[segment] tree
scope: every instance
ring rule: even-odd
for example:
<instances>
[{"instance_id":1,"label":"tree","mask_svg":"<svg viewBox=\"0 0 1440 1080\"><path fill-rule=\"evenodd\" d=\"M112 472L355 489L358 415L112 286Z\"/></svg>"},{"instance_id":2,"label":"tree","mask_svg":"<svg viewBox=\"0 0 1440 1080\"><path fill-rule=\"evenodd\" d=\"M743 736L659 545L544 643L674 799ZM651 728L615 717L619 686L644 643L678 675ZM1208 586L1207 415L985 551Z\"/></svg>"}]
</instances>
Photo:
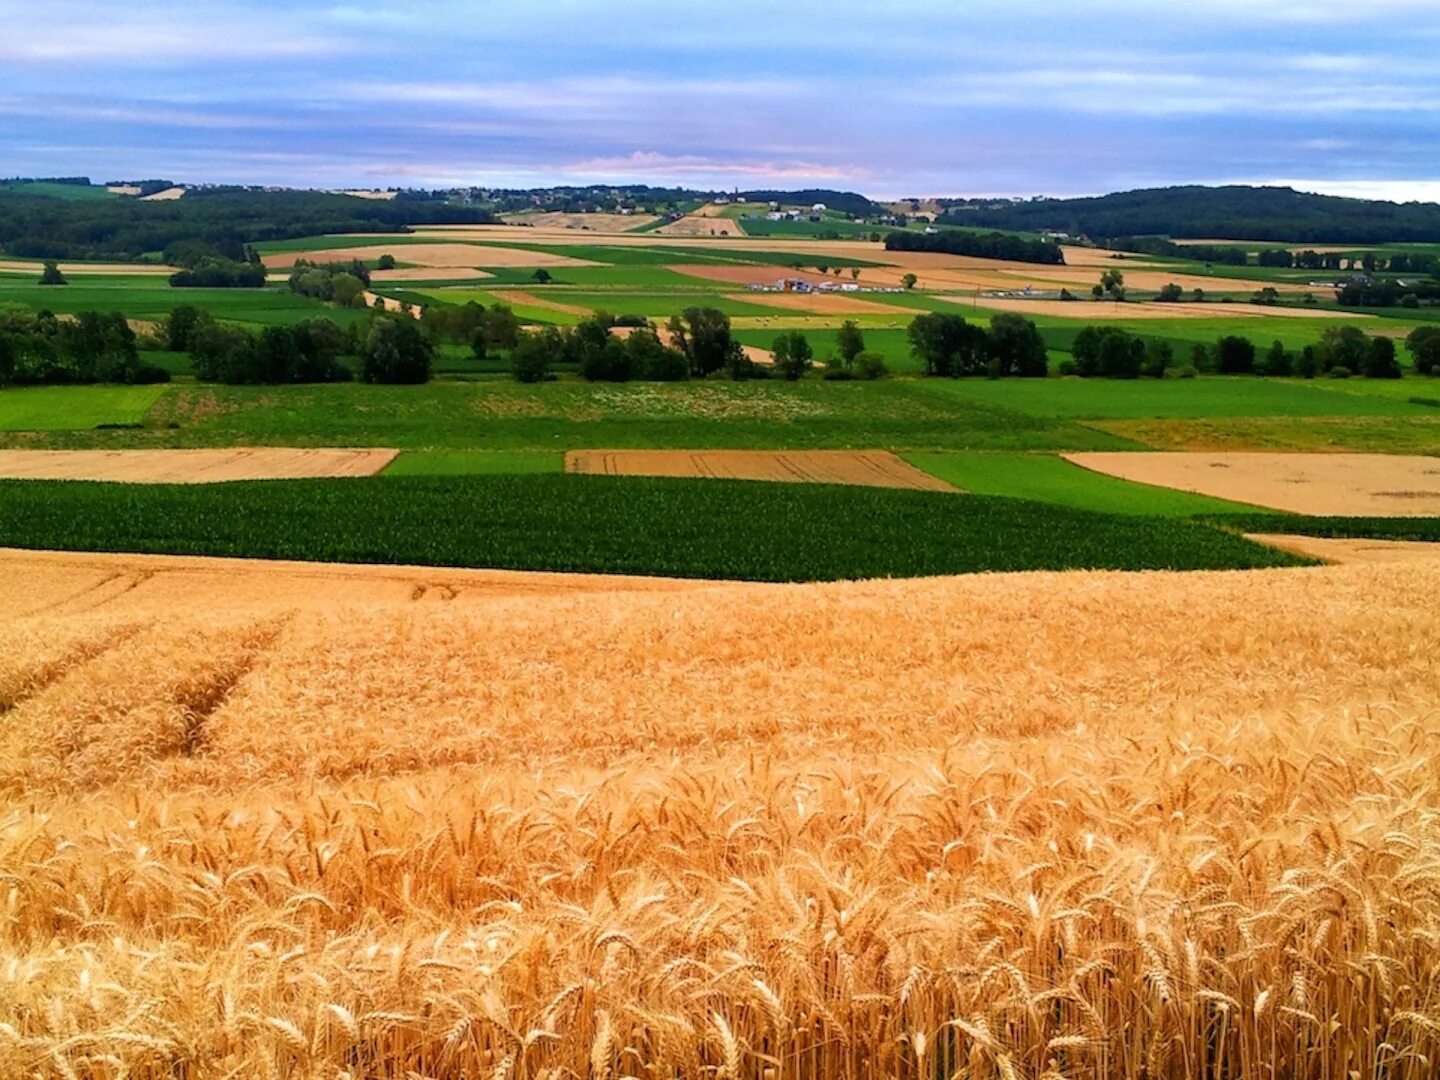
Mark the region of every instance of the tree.
<instances>
[{"instance_id":1,"label":"tree","mask_svg":"<svg viewBox=\"0 0 1440 1080\"><path fill-rule=\"evenodd\" d=\"M1103 272L1099 282L1102 292L1109 295L1113 300L1119 301L1125 298L1124 276L1123 272L1117 268L1110 268Z\"/></svg>"},{"instance_id":2,"label":"tree","mask_svg":"<svg viewBox=\"0 0 1440 1080\"><path fill-rule=\"evenodd\" d=\"M1251 299L1251 304L1266 306L1276 306L1279 302L1279 295L1276 289L1272 286L1266 286L1254 293Z\"/></svg>"},{"instance_id":3,"label":"tree","mask_svg":"<svg viewBox=\"0 0 1440 1080\"><path fill-rule=\"evenodd\" d=\"M555 327L545 327L539 331L522 335L511 351L512 374L516 380L522 383L536 383L547 380L550 362L563 353L564 345L560 333Z\"/></svg>"},{"instance_id":4,"label":"tree","mask_svg":"<svg viewBox=\"0 0 1440 1080\"><path fill-rule=\"evenodd\" d=\"M813 357L813 350L806 337L797 330L779 335L774 342L772 348L776 372L787 381L798 381L812 365Z\"/></svg>"},{"instance_id":5,"label":"tree","mask_svg":"<svg viewBox=\"0 0 1440 1080\"><path fill-rule=\"evenodd\" d=\"M906 331L913 355L922 362L925 374L933 376L969 376L985 374L988 360L988 336L983 328L967 323L963 316L946 313L927 313L915 317Z\"/></svg>"},{"instance_id":6,"label":"tree","mask_svg":"<svg viewBox=\"0 0 1440 1080\"><path fill-rule=\"evenodd\" d=\"M1205 302L1205 292L1203 288L1196 287L1192 292L1192 302L1197 303L1201 303Z\"/></svg>"},{"instance_id":7,"label":"tree","mask_svg":"<svg viewBox=\"0 0 1440 1080\"><path fill-rule=\"evenodd\" d=\"M1214 370L1213 362L1208 347L1202 343L1196 343L1191 350L1190 365L1195 368L1197 372L1210 372Z\"/></svg>"},{"instance_id":8,"label":"tree","mask_svg":"<svg viewBox=\"0 0 1440 1080\"><path fill-rule=\"evenodd\" d=\"M1142 376L1154 378L1162 378L1173 363L1174 355L1173 348L1170 343L1162 339L1152 339L1146 343L1145 355L1139 372Z\"/></svg>"},{"instance_id":9,"label":"tree","mask_svg":"<svg viewBox=\"0 0 1440 1080\"><path fill-rule=\"evenodd\" d=\"M1270 377L1286 377L1293 374L1294 366L1291 356L1283 342L1277 339L1273 343L1268 353L1261 373Z\"/></svg>"},{"instance_id":10,"label":"tree","mask_svg":"<svg viewBox=\"0 0 1440 1080\"><path fill-rule=\"evenodd\" d=\"M1369 354L1366 335L1355 326L1329 327L1324 333L1316 350L1321 370L1328 373L1339 367L1353 373L1364 369Z\"/></svg>"},{"instance_id":11,"label":"tree","mask_svg":"<svg viewBox=\"0 0 1440 1080\"><path fill-rule=\"evenodd\" d=\"M1183 289L1178 284L1170 283L1161 288L1156 298L1157 302L1176 302L1180 301L1183 295Z\"/></svg>"},{"instance_id":12,"label":"tree","mask_svg":"<svg viewBox=\"0 0 1440 1080\"><path fill-rule=\"evenodd\" d=\"M520 321L511 308L501 303L497 303L485 309L481 318L480 327L489 348L508 349L515 347L520 337Z\"/></svg>"},{"instance_id":13,"label":"tree","mask_svg":"<svg viewBox=\"0 0 1440 1080\"><path fill-rule=\"evenodd\" d=\"M1228 335L1217 340L1215 350L1217 367L1220 374L1252 374L1255 368L1256 348L1251 340L1235 335Z\"/></svg>"},{"instance_id":14,"label":"tree","mask_svg":"<svg viewBox=\"0 0 1440 1080\"><path fill-rule=\"evenodd\" d=\"M1361 372L1366 378L1385 379L1397 379L1403 377L1398 360L1395 342L1390 338L1382 336L1374 336L1369 339L1367 354Z\"/></svg>"},{"instance_id":15,"label":"tree","mask_svg":"<svg viewBox=\"0 0 1440 1080\"><path fill-rule=\"evenodd\" d=\"M851 267L849 272L852 279L857 282L861 272L861 268L857 266Z\"/></svg>"},{"instance_id":16,"label":"tree","mask_svg":"<svg viewBox=\"0 0 1440 1080\"><path fill-rule=\"evenodd\" d=\"M166 320L164 329L166 346L171 352L185 352L190 350L193 337L202 322L212 319L209 313L193 305L186 304L178 306L172 310Z\"/></svg>"},{"instance_id":17,"label":"tree","mask_svg":"<svg viewBox=\"0 0 1440 1080\"><path fill-rule=\"evenodd\" d=\"M48 260L43 263L42 274L38 283L43 286L63 286L69 283L61 272L56 261Z\"/></svg>"},{"instance_id":18,"label":"tree","mask_svg":"<svg viewBox=\"0 0 1440 1080\"><path fill-rule=\"evenodd\" d=\"M1415 328L1406 339L1406 346L1412 357L1416 373L1424 375L1440 374L1440 326L1431 325Z\"/></svg>"},{"instance_id":19,"label":"tree","mask_svg":"<svg viewBox=\"0 0 1440 1080\"><path fill-rule=\"evenodd\" d=\"M1301 354L1295 365L1295 373L1300 377L1307 379L1315 378L1320 369L1320 365L1316 347L1312 345L1306 345L1302 350Z\"/></svg>"},{"instance_id":20,"label":"tree","mask_svg":"<svg viewBox=\"0 0 1440 1080\"><path fill-rule=\"evenodd\" d=\"M532 275L532 280L541 285L545 285L551 283L553 277L547 269L542 267L536 269Z\"/></svg>"},{"instance_id":21,"label":"tree","mask_svg":"<svg viewBox=\"0 0 1440 1080\"><path fill-rule=\"evenodd\" d=\"M377 265L379 270L384 271L395 270L397 263L393 254L387 254L380 255Z\"/></svg>"},{"instance_id":22,"label":"tree","mask_svg":"<svg viewBox=\"0 0 1440 1080\"><path fill-rule=\"evenodd\" d=\"M1087 326L1077 333L1072 345L1072 353L1078 374L1084 377L1102 377L1132 379L1140 376L1146 357L1146 345L1144 340L1118 327Z\"/></svg>"},{"instance_id":23,"label":"tree","mask_svg":"<svg viewBox=\"0 0 1440 1080\"><path fill-rule=\"evenodd\" d=\"M434 351L433 346L424 336L415 320L410 318L377 317L374 321L361 353L362 377L366 383L397 384L418 384L428 382L431 375Z\"/></svg>"},{"instance_id":24,"label":"tree","mask_svg":"<svg viewBox=\"0 0 1440 1080\"><path fill-rule=\"evenodd\" d=\"M865 343L862 331L854 320L846 320L837 333L836 341L835 358L844 369L849 370L858 356L865 351Z\"/></svg>"},{"instance_id":25,"label":"tree","mask_svg":"<svg viewBox=\"0 0 1440 1080\"><path fill-rule=\"evenodd\" d=\"M1097 284L1093 286L1092 285L1091 294L1094 300L1098 301L1104 297L1104 286Z\"/></svg>"},{"instance_id":26,"label":"tree","mask_svg":"<svg viewBox=\"0 0 1440 1080\"><path fill-rule=\"evenodd\" d=\"M918 277L913 273L907 273L901 278L901 283L904 289L908 291L914 289L918 283Z\"/></svg>"},{"instance_id":27,"label":"tree","mask_svg":"<svg viewBox=\"0 0 1440 1080\"><path fill-rule=\"evenodd\" d=\"M733 377L738 373L748 373L746 365L741 362L745 355L739 343L733 339L729 316L717 309L702 307L690 307L671 319L667 327L672 341L687 357L692 374L702 378L723 369L729 369Z\"/></svg>"},{"instance_id":28,"label":"tree","mask_svg":"<svg viewBox=\"0 0 1440 1080\"><path fill-rule=\"evenodd\" d=\"M1018 314L1003 313L992 317L988 340L989 355L995 366L995 374L1000 377L1033 377L1044 378L1048 373L1048 356L1045 343L1036 325Z\"/></svg>"},{"instance_id":29,"label":"tree","mask_svg":"<svg viewBox=\"0 0 1440 1080\"><path fill-rule=\"evenodd\" d=\"M683 353L662 343L657 333L650 326L635 328L625 341L625 347L630 356L631 366L634 377L651 381L669 382L686 380L689 373L689 364Z\"/></svg>"}]
</instances>

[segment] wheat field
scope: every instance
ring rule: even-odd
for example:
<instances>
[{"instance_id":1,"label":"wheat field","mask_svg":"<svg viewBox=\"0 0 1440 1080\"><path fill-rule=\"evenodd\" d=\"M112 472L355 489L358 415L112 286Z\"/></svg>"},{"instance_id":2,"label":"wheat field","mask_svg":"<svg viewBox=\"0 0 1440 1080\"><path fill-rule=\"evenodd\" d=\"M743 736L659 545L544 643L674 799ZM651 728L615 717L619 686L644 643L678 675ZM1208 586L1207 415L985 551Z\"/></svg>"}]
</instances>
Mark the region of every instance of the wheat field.
<instances>
[{"instance_id":1,"label":"wheat field","mask_svg":"<svg viewBox=\"0 0 1440 1080\"><path fill-rule=\"evenodd\" d=\"M115 1078L933 1078L1433 1077L1440 1048L1440 804L1432 758L1440 727L1440 562L1236 573L1038 574L801 586L604 584L409 589L397 571L278 573L261 564L175 563L140 558L96 584L96 557L4 556L0 578L0 1076Z\"/></svg>"}]
</instances>

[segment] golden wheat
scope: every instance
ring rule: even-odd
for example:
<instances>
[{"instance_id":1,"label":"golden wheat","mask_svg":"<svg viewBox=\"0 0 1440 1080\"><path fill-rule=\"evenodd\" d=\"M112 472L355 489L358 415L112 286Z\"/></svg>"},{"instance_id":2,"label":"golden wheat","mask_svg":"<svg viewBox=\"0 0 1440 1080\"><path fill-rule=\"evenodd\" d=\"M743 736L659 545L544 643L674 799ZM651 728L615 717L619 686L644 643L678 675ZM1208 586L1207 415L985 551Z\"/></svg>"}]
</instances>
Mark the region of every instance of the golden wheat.
<instances>
[{"instance_id":1,"label":"golden wheat","mask_svg":"<svg viewBox=\"0 0 1440 1080\"><path fill-rule=\"evenodd\" d=\"M39 610L0 627L0 1076L156 1077L945 1077L1431 1077L1440 1047L1440 810L1431 757L1440 734L1440 565L1233 573L1028 575L822 586L728 586L676 591L474 597L471 603L409 603L388 578L328 609L279 588L216 615L206 594L151 576L89 610L76 609L74 569L0 583L0 610Z\"/></svg>"}]
</instances>

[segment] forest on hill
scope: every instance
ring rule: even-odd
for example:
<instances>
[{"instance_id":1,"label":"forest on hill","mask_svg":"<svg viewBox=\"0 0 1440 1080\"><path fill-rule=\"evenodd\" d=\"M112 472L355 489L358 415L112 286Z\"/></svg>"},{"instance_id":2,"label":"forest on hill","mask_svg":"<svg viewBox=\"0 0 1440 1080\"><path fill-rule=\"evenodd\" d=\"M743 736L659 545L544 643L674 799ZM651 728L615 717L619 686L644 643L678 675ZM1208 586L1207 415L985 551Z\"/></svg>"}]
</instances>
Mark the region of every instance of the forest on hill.
<instances>
[{"instance_id":1,"label":"forest on hill","mask_svg":"<svg viewBox=\"0 0 1440 1080\"><path fill-rule=\"evenodd\" d=\"M1031 232L1060 231L1101 241L1111 237L1154 235L1185 239L1222 238L1299 243L1331 243L1440 242L1440 203L1398 203L1302 193L1289 188L1240 186L1216 187L1190 186L1144 189L1087 198L1035 200L998 205L994 200L951 202L941 219L942 223Z\"/></svg>"}]
</instances>

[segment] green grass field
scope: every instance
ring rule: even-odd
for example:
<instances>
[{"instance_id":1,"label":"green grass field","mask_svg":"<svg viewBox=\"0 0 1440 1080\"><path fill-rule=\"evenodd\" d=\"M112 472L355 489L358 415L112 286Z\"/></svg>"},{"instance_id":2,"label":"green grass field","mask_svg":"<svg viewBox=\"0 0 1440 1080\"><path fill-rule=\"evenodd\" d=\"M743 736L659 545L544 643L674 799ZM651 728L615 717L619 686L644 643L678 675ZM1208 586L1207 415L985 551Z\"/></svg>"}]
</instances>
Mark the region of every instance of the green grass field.
<instances>
[{"instance_id":1,"label":"green grass field","mask_svg":"<svg viewBox=\"0 0 1440 1080\"><path fill-rule=\"evenodd\" d=\"M22 481L0 482L0 546L87 551L114 551L635 574L772 581L824 580L1046 569L1211 569L1303 565L1305 561L1212 527L1161 519L1093 513L1016 500L940 493L724 481L532 475L528 476L406 477L188 485L138 485Z\"/></svg>"},{"instance_id":2,"label":"green grass field","mask_svg":"<svg viewBox=\"0 0 1440 1080\"><path fill-rule=\"evenodd\" d=\"M336 307L290 293L283 285L259 289L225 289L171 288L165 275L75 275L66 287L42 287L33 276L0 273L0 304L21 303L35 309L46 309L59 313L76 313L84 311L120 312L128 318L145 321L162 321L176 306L192 304L210 311L218 319L254 326L283 325L322 316L345 325L363 316L364 311Z\"/></svg>"},{"instance_id":3,"label":"green grass field","mask_svg":"<svg viewBox=\"0 0 1440 1080\"><path fill-rule=\"evenodd\" d=\"M1334 382L1246 377L1208 377L1193 379L1110 380L1066 378L1002 380L970 379L931 379L920 384L933 394L959 397L977 404L998 405L1039 417L1074 419L1179 419L1242 417L1337 417L1354 416L1401 417L1434 415L1434 410L1385 393L1339 392L1326 388Z\"/></svg>"},{"instance_id":4,"label":"green grass field","mask_svg":"<svg viewBox=\"0 0 1440 1080\"><path fill-rule=\"evenodd\" d=\"M107 200L121 197L109 192L105 187L92 185L88 186L65 184L43 181L2 181L0 185L0 193L7 192L30 195L42 196L70 201Z\"/></svg>"},{"instance_id":5,"label":"green grass field","mask_svg":"<svg viewBox=\"0 0 1440 1080\"><path fill-rule=\"evenodd\" d=\"M1254 514L1254 507L1161 487L1135 483L1093 472L1051 454L965 453L905 454L907 462L967 492L982 495L1007 496L1055 505L1110 513L1173 518L1226 514Z\"/></svg>"},{"instance_id":6,"label":"green grass field","mask_svg":"<svg viewBox=\"0 0 1440 1080\"><path fill-rule=\"evenodd\" d=\"M1008 409L935 394L917 380L837 384L812 379L797 383L708 381L664 384L591 384L576 380L526 385L491 377L477 381L439 381L413 387L348 384L275 387L174 386L153 406L144 431L55 433L46 446L224 446L228 445L391 446L407 449L560 450L579 447L1001 449L1124 449L1134 444L1066 421L1033 417ZM81 399L104 388L75 387L59 391Z\"/></svg>"},{"instance_id":7,"label":"green grass field","mask_svg":"<svg viewBox=\"0 0 1440 1080\"><path fill-rule=\"evenodd\" d=\"M105 425L129 425L141 423L150 409L167 391L167 386L140 386L32 387L0 389L0 432L55 432L92 429Z\"/></svg>"}]
</instances>

